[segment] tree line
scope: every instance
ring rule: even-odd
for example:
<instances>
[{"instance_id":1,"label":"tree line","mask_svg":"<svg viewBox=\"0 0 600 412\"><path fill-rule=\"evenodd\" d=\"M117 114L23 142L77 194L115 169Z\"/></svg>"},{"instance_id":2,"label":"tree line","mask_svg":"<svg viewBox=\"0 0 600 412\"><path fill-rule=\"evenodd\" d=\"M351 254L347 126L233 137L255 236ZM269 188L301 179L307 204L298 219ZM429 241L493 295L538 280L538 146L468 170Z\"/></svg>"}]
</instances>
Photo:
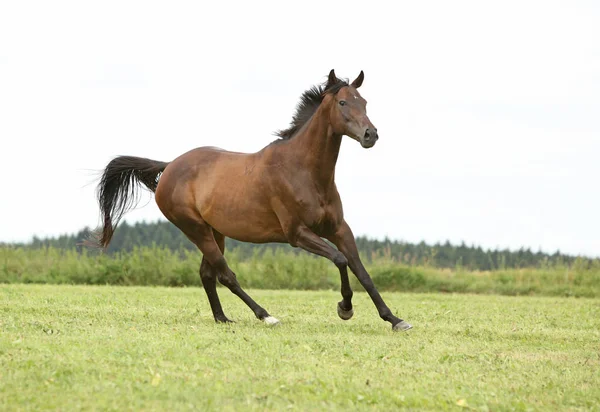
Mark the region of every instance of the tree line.
<instances>
[{"instance_id":1,"label":"tree line","mask_svg":"<svg viewBox=\"0 0 600 412\"><path fill-rule=\"evenodd\" d=\"M577 260L578 265L590 265L600 260L563 254L558 251L551 254L524 248L517 250L485 250L478 246L467 246L464 242L459 245L453 245L448 241L431 245L424 242L412 243L387 239L380 240L359 236L356 240L360 253L367 262L380 257L405 264L430 266L440 268L463 268L469 270L492 270L514 268L527 268L573 264ZM196 250L195 246L173 225L165 220L154 222L140 222L133 224L122 222L117 229L107 251L110 255L116 252L129 252L139 246L160 246L174 251L183 250ZM75 234L42 239L35 236L31 242L25 244L13 245L28 248L40 248L49 247L81 250L83 241L89 238L92 232L88 227ZM279 249L292 250L296 253L306 253L287 245L271 244L259 245L227 239L226 248L236 248L240 257L250 257L269 249Z\"/></svg>"}]
</instances>

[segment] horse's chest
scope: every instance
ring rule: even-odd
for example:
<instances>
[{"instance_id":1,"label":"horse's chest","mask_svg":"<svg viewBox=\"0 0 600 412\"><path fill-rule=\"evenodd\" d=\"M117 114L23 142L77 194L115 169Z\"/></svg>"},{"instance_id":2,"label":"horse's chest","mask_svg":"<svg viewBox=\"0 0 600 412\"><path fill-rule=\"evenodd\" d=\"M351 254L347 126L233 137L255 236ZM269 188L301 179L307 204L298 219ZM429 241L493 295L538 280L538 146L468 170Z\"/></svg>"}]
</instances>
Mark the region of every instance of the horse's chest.
<instances>
[{"instance_id":1,"label":"horse's chest","mask_svg":"<svg viewBox=\"0 0 600 412\"><path fill-rule=\"evenodd\" d=\"M307 202L301 203L302 215L302 219L305 225L317 233L326 232L333 228L337 227L337 224L340 219L340 212L334 204L325 202L315 198L311 203Z\"/></svg>"}]
</instances>

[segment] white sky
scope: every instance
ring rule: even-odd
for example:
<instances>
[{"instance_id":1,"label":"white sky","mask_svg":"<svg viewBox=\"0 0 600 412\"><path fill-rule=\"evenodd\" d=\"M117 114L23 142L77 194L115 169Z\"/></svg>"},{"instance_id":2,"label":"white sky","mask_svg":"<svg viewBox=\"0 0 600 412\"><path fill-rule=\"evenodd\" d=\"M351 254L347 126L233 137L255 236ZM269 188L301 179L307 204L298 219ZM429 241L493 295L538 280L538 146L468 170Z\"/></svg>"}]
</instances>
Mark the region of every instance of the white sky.
<instances>
[{"instance_id":1,"label":"white sky","mask_svg":"<svg viewBox=\"0 0 600 412\"><path fill-rule=\"evenodd\" d=\"M366 73L361 93L369 102L369 115L381 135L376 147L366 151L349 138L344 141L337 169L337 180L347 219L356 235L426 242L445 241L515 249L519 247L600 256L600 190L600 6L592 1L412 2L343 1L261 2L1 1L0 7L0 163L2 170L0 197L0 241L28 241L31 237L71 233L98 223L94 172L101 169L116 155L126 154L168 161L196 146L213 145L237 151L257 151L275 138L271 132L288 125L301 92L323 80L332 67L340 77L354 78L362 68ZM129 221L154 220L162 216L149 195L144 207L127 215Z\"/></svg>"}]
</instances>

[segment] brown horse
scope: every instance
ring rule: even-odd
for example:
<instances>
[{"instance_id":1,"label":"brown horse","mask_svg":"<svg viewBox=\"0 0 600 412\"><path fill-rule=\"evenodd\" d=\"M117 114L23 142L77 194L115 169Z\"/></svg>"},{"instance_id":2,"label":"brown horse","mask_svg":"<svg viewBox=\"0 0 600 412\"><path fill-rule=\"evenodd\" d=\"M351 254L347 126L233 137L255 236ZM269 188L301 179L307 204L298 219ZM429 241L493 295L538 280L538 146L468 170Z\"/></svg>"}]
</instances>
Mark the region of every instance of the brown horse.
<instances>
[{"instance_id":1,"label":"brown horse","mask_svg":"<svg viewBox=\"0 0 600 412\"><path fill-rule=\"evenodd\" d=\"M217 280L245 302L259 319L271 324L280 323L253 300L241 287L224 257L225 237L256 243L276 242L287 243L331 260L340 271L342 300L338 304L338 314L344 321L353 317L352 296L347 270L348 265L372 299L381 318L391 323L393 330L409 330L411 325L395 316L382 299L360 259L352 231L344 219L342 205L335 183L335 168L343 136L347 135L366 148L373 147L378 139L377 130L366 115L366 101L357 91L364 79L363 71L351 84L338 78L331 69L326 84L308 89L302 96L290 127L277 133L281 137L255 154L231 152L212 147L202 147L189 151L169 163L128 156L117 157L107 165L97 190L104 224L98 239L99 246L106 247L110 241L116 226L125 212L135 206L135 185L140 182L155 193L155 199L162 213L186 235L203 253L200 276L216 322L229 322L222 309L216 287ZM323 239L335 244L337 250Z\"/></svg>"}]
</instances>

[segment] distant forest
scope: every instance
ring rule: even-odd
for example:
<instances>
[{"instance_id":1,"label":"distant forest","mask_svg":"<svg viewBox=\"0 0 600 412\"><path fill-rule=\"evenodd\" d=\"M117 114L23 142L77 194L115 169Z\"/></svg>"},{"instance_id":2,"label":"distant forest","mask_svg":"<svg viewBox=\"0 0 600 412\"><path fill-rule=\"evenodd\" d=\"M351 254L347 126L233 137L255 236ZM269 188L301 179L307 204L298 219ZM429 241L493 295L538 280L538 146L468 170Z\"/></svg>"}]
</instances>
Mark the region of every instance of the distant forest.
<instances>
[{"instance_id":1,"label":"distant forest","mask_svg":"<svg viewBox=\"0 0 600 412\"><path fill-rule=\"evenodd\" d=\"M506 250L485 250L480 247L462 245L453 245L448 242L430 245L423 242L416 244L386 239L378 240L360 236L357 240L357 244L363 258L368 261L378 258L385 258L409 265L424 265L441 268L462 268L470 270L486 270L564 265L571 265L577 258L579 263L590 264L595 260L561 254L558 250L554 255L522 248L516 251ZM108 253L127 252L137 247L146 246L155 246L178 250L184 249L195 250L196 248L174 225L165 221L129 224L123 221L119 226L107 250ZM91 230L87 228L74 235L67 235L46 239L34 238L32 242L15 246L38 248L49 247L81 250L80 242L90 236ZM242 257L248 257L270 248L282 248L300 253L307 253L287 245L272 244L260 245L239 242L231 239L227 239L226 249L235 248Z\"/></svg>"}]
</instances>

